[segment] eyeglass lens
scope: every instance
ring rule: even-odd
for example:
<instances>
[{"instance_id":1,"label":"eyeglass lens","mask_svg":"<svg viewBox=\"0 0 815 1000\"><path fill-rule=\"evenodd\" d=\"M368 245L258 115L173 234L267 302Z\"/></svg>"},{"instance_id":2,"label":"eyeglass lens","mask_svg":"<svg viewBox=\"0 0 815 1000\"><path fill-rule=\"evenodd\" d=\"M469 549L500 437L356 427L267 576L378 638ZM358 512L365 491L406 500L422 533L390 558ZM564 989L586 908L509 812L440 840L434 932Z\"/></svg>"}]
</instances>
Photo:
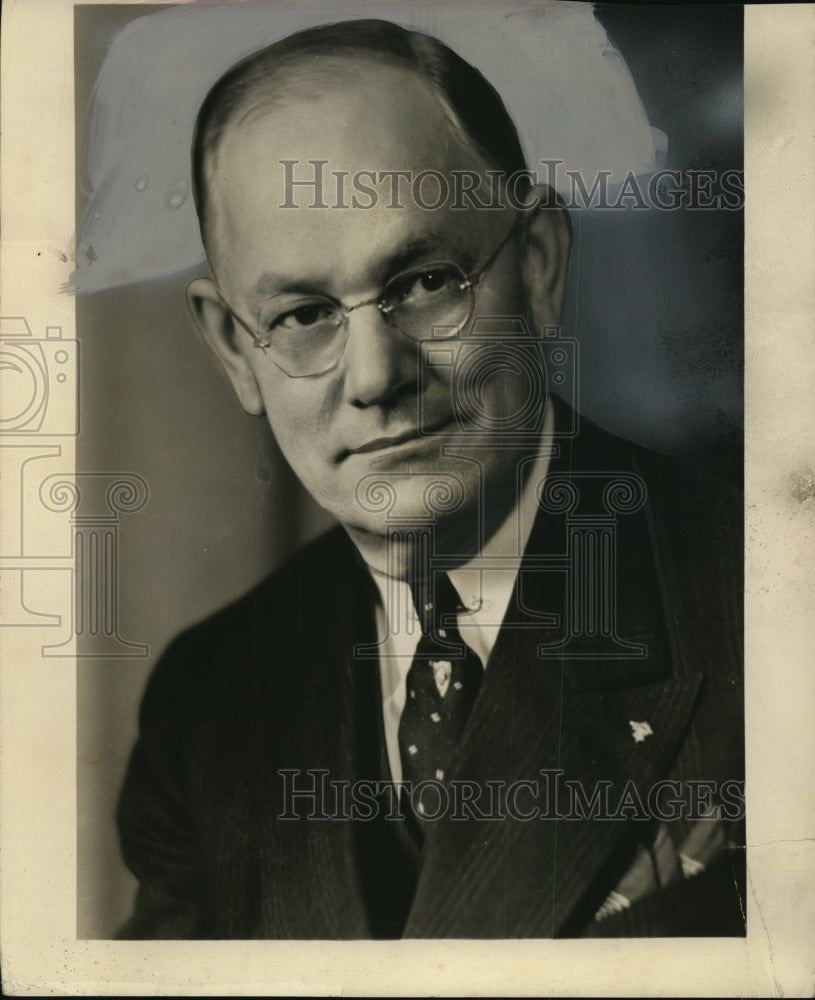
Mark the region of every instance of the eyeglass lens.
<instances>
[{"instance_id":1,"label":"eyeglass lens","mask_svg":"<svg viewBox=\"0 0 815 1000\"><path fill-rule=\"evenodd\" d=\"M264 300L258 314L257 339L268 345L278 365L291 375L317 374L329 370L339 359L345 347L348 315L357 307L346 308L330 299L315 297L299 299L277 295ZM452 262L439 262L422 266L398 275L389 281L380 298L364 305L376 305L390 324L415 340L431 338L435 327L443 328L445 336L454 336L469 317L472 306L472 290L462 270Z\"/></svg>"}]
</instances>

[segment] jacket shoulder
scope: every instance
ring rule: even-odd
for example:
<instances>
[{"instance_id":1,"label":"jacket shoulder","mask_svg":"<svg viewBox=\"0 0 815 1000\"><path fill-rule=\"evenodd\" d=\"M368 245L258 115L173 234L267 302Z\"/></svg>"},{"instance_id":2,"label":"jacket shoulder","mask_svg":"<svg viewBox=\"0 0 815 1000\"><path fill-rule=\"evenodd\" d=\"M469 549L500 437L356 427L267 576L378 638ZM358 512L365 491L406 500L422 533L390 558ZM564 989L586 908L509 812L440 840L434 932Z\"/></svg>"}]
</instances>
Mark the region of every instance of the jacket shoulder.
<instances>
[{"instance_id":1,"label":"jacket shoulder","mask_svg":"<svg viewBox=\"0 0 815 1000\"><path fill-rule=\"evenodd\" d=\"M292 626L292 611L304 604L318 607L330 591L342 586L343 578L357 570L355 549L342 528L334 528L304 546L243 595L179 633L171 645L192 643L208 645L226 635L233 643L260 621L281 630Z\"/></svg>"},{"instance_id":2,"label":"jacket shoulder","mask_svg":"<svg viewBox=\"0 0 815 1000\"><path fill-rule=\"evenodd\" d=\"M663 453L617 435L596 424L580 414L580 431L574 447L575 456L569 456L570 466L585 469L596 469L610 474L617 470L630 471L639 477L644 487L649 504L671 533L678 532L689 538L700 541L706 537L718 539L719 547L732 543L739 552L742 546L743 490L731 477L718 473L709 460L687 455L676 456Z\"/></svg>"},{"instance_id":3,"label":"jacket shoulder","mask_svg":"<svg viewBox=\"0 0 815 1000\"><path fill-rule=\"evenodd\" d=\"M341 614L342 596L358 592L365 574L350 540L342 528L334 528L302 548L244 595L179 633L168 645L150 675L142 707L143 712L152 703L182 700L190 712L199 698L210 700L219 691L227 700L259 674L276 673L278 683L285 689L287 677L298 686L303 679L294 667L313 662L307 651L311 638L330 626L330 618Z\"/></svg>"}]
</instances>

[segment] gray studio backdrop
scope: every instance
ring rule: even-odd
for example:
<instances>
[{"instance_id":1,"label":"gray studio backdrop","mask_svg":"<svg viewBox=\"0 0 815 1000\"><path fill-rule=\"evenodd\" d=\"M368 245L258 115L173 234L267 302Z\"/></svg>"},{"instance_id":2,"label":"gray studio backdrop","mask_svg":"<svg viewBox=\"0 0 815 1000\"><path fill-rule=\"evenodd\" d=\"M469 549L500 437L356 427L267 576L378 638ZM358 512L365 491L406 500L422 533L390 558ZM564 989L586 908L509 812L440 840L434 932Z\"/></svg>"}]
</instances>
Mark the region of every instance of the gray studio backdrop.
<instances>
[{"instance_id":1,"label":"gray studio backdrop","mask_svg":"<svg viewBox=\"0 0 815 1000\"><path fill-rule=\"evenodd\" d=\"M208 353L194 335L183 291L200 266L173 275L77 295L77 329L81 347L79 472L134 473L146 482L150 495L143 509L119 517L117 629L121 639L147 647L143 656L101 656L91 636L81 640L78 664L78 937L109 938L128 913L135 885L120 860L114 822L115 801L136 731L136 710L149 671L172 635L245 591L331 521L306 497L279 454L264 422L242 414ZM579 403L583 412L607 428L667 452L686 453L736 479L740 476L743 231L740 211L575 211L573 221L576 240L563 333L579 340ZM628 63L650 122L669 136L666 168L740 170L742 163L742 10L731 6L599 5L596 15ZM76 7L77 227L89 199L86 175L91 90L112 42L129 21L155 13L160 7L114 5ZM331 20L332 3L311 3L312 21ZM463 16L458 25L463 39L471 28Z\"/></svg>"}]
</instances>

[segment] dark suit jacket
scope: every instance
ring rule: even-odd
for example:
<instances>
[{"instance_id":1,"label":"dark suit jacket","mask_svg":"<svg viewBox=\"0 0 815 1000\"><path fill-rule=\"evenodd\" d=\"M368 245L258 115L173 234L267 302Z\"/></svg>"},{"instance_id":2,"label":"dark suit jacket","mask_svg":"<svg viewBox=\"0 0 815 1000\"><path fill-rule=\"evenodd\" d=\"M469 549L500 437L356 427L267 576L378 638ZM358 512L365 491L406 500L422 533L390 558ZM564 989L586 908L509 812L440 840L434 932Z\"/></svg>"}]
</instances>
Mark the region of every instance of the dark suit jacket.
<instances>
[{"instance_id":1,"label":"dark suit jacket","mask_svg":"<svg viewBox=\"0 0 815 1000\"><path fill-rule=\"evenodd\" d=\"M652 848L661 828L675 845L687 844L696 814L670 822L632 805L630 784L641 802L660 779L677 780L670 792L688 793L687 781L710 781L714 807L723 783L743 776L742 629L742 508L736 492L683 474L672 463L582 421L580 437L563 445L550 464L548 500L533 529L513 597L449 777L478 783L544 780L540 769L560 772L555 814L550 793L543 818L439 819L419 847L410 823L385 818L385 808L366 821L339 816L333 782L387 779L377 660L353 656L357 644L374 642L373 585L343 530L330 531L238 602L174 640L152 674L142 705L139 740L131 759L118 814L125 861L141 881L135 911L120 937L227 938L510 937L743 934L743 850L737 809L721 814L725 845L704 871L690 878L666 876ZM602 922L594 914L633 865L653 867L653 891ZM595 573L583 573L592 525L613 570L611 608L589 592L581 605L574 595ZM564 781L578 782L586 794L612 787L611 802L630 792L616 818L575 810ZM644 504L622 490L608 494L609 472L645 486ZM316 792L291 802L285 798L286 785ZM636 741L632 722L647 723L652 733ZM569 482L580 496L576 507L561 487Z\"/></svg>"}]
</instances>

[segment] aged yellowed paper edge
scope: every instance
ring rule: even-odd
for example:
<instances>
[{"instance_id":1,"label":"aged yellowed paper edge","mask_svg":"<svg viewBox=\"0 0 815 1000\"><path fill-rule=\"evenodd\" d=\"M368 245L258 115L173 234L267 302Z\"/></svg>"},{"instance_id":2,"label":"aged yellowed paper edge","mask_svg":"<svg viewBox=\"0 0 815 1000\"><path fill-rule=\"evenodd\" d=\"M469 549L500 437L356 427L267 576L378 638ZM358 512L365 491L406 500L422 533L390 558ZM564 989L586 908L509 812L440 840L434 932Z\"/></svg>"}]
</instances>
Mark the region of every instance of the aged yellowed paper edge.
<instances>
[{"instance_id":1,"label":"aged yellowed paper edge","mask_svg":"<svg viewBox=\"0 0 815 1000\"><path fill-rule=\"evenodd\" d=\"M812 264L815 252L810 195L815 180L813 124L815 5L759 5L745 9L747 152L747 596L748 938L739 940L334 943L114 942L76 940L75 674L69 659L43 659L36 630L0 627L2 719L2 985L9 994L251 994L738 995L812 995L815 984L815 729L815 673L811 670L815 552L815 436L811 416L815 366ZM74 207L73 5L65 0L17 0L3 9L2 314L25 317L35 333L60 325L65 342L76 337L73 299L58 292L73 268ZM11 569L24 544L47 555L43 569L65 556L65 543L37 522L38 500L15 473L21 452L3 446L2 548ZM74 467L73 437L63 436L45 446L65 474ZM68 573L43 573L43 588L54 588L51 599L70 611ZM3 613L15 598L3 592Z\"/></svg>"}]
</instances>

